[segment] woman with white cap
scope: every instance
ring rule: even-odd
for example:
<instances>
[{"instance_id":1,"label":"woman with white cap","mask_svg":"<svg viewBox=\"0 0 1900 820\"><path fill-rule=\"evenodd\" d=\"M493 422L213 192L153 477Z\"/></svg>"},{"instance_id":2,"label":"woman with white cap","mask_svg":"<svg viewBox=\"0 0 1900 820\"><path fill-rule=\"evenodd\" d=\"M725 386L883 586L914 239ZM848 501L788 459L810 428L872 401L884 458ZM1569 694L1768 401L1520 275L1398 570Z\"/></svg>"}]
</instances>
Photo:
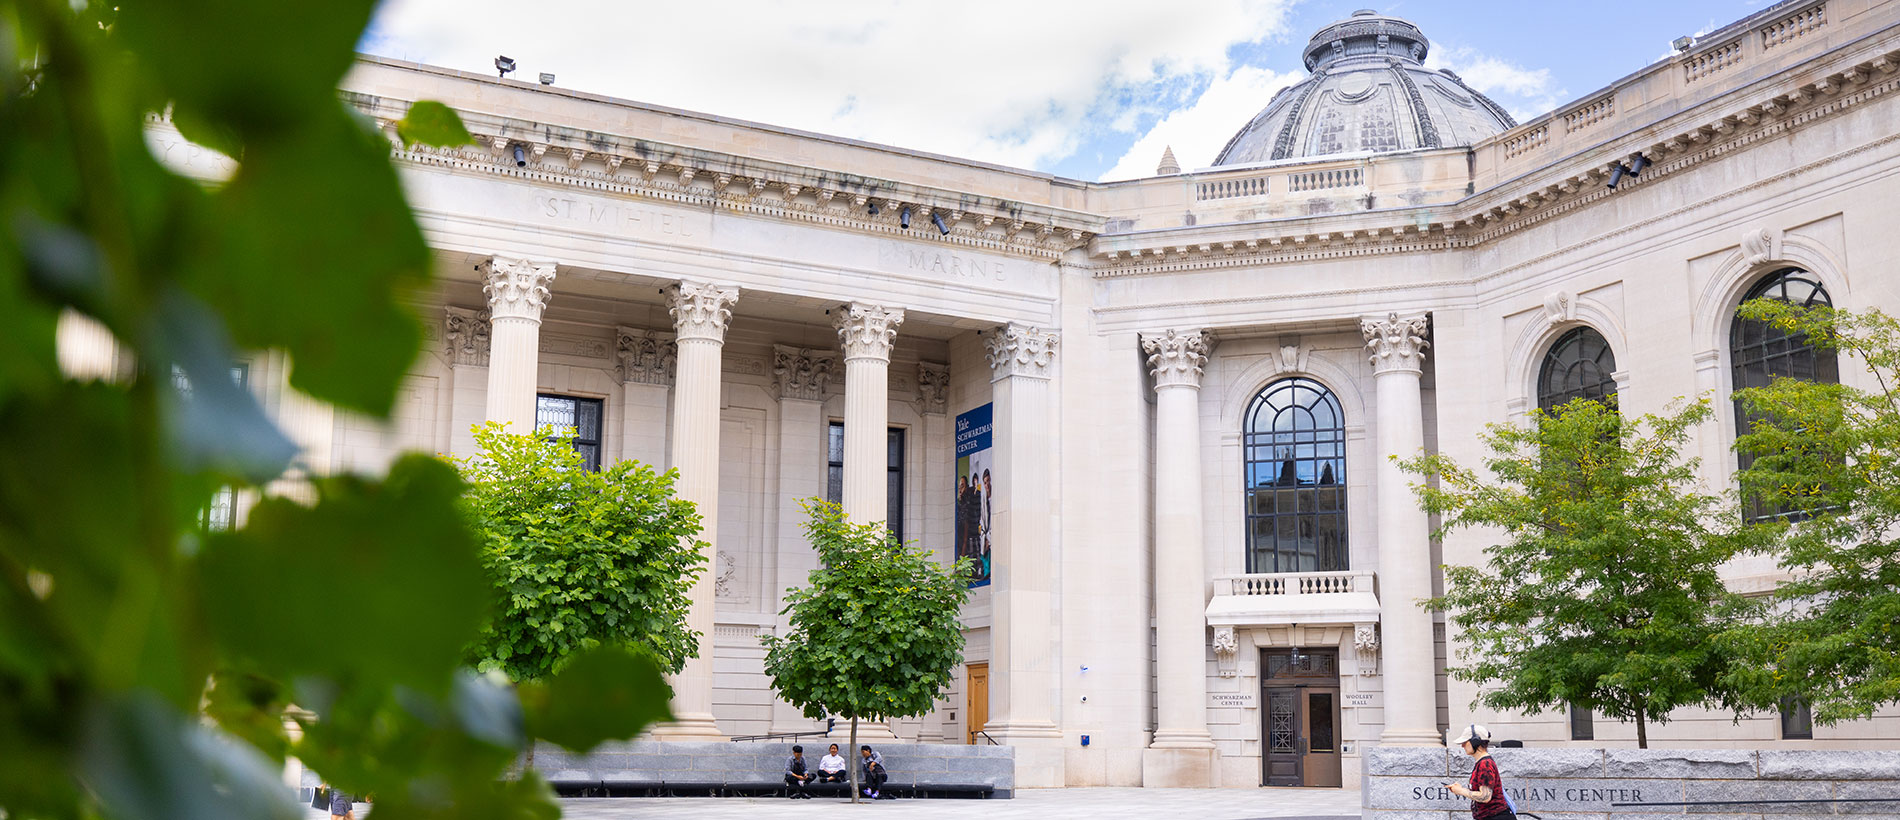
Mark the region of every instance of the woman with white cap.
<instances>
[{"instance_id":1,"label":"woman with white cap","mask_svg":"<svg viewBox=\"0 0 1900 820\"><path fill-rule=\"evenodd\" d=\"M1475 820L1515 820L1516 816L1503 789L1500 772L1488 749L1492 734L1485 726L1470 723L1455 741L1468 756L1475 759L1468 785L1446 782L1445 787L1454 794L1472 800L1471 813Z\"/></svg>"}]
</instances>

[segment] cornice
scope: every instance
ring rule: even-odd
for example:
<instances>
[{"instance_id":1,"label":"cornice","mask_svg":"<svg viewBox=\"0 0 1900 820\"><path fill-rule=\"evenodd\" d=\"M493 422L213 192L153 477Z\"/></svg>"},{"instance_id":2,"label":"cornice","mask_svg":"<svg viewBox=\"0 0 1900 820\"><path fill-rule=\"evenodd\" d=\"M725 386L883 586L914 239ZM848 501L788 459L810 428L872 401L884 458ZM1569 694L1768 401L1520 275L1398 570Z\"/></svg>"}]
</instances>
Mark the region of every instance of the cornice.
<instances>
[{"instance_id":1,"label":"cornice","mask_svg":"<svg viewBox=\"0 0 1900 820\"><path fill-rule=\"evenodd\" d=\"M1091 259L1099 264L1093 274L1100 279L1291 263L1361 256L1415 253L1482 246L1563 215L1645 186L1767 139L1783 136L1900 89L1900 51L1890 51L1814 80L1798 83L1739 108L1717 107L1727 112L1687 128L1663 129L1671 136L1653 140L1632 133L1603 145L1620 144L1620 149L1596 150L1447 205L1360 212L1258 223L1253 237L1216 242L1195 241L1194 236L1218 225L1157 232L1153 242L1131 249L1103 249L1110 235L1092 243ZM1623 151L1644 153L1652 162L1639 177L1626 177L1617 190L1603 185L1612 167L1629 155ZM1438 214L1432 221L1418 221L1419 214Z\"/></svg>"},{"instance_id":2,"label":"cornice","mask_svg":"<svg viewBox=\"0 0 1900 820\"><path fill-rule=\"evenodd\" d=\"M477 145L447 148L418 145L405 148L393 138L395 121L405 114L410 102L346 92L345 99L370 116L392 137L392 152L397 161L462 171L870 233L917 242L935 242L1050 261L1095 238L1107 218L1086 213L835 171L777 163L634 138L577 132L571 139L558 126L460 112ZM510 148L521 145L527 165L516 167ZM900 227L900 213L910 208L910 229ZM941 218L948 233L939 232L931 217Z\"/></svg>"}]
</instances>

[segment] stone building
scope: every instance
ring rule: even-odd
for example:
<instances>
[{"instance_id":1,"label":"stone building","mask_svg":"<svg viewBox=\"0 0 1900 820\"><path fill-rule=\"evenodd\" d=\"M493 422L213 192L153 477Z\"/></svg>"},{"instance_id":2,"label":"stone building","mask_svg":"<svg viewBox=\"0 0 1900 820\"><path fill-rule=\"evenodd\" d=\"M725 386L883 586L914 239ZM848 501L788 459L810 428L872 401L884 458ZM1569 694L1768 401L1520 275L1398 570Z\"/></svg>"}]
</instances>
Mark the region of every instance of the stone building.
<instances>
[{"instance_id":1,"label":"stone building","mask_svg":"<svg viewBox=\"0 0 1900 820\"><path fill-rule=\"evenodd\" d=\"M1386 456L1435 449L1475 463L1481 427L1572 396L1612 393L1632 412L1816 364L1815 356L1731 339L1734 306L1758 292L1900 312L1900 237L1889 209L1900 200L1900 1L1796 0L1768 7L1562 108L1521 125L1451 73L1423 68L1430 42L1413 23L1364 11L1319 31L1303 53L1313 76L1276 96L1208 166L1125 182L1095 183L421 65L365 57L346 82L347 99L387 129L418 99L455 107L481 144L454 150L392 148L437 261L440 287L424 305L432 336L386 426L301 400L284 386L281 356L245 361L244 375L295 433L313 469L376 471L400 450L468 453L472 423L571 425L591 457L677 467L683 493L701 506L715 553L691 610L703 650L677 679L680 720L661 737L707 738L813 728L770 692L758 637L782 628L781 599L816 563L800 534L799 499L822 496L942 553L974 554L991 568L966 608L967 662L933 714L888 727L905 740L1015 745L1019 785L1355 785L1362 751L1377 744L1442 744L1446 727L1476 719L1535 745L1632 745L1633 728L1586 714L1474 714L1472 688L1441 673L1458 637L1413 602L1442 588L1441 564L1480 561L1481 534L1432 541L1427 518ZM1867 722L1809 728L1801 715L1682 714L1651 732L1658 746L1855 747L1894 744L1900 717L1890 710ZM1709 486L1732 483L1734 416L1726 413L1698 437ZM220 162L155 122L152 141L176 165L215 176ZM1771 563L1736 563L1732 583L1756 591L1776 583Z\"/></svg>"}]
</instances>

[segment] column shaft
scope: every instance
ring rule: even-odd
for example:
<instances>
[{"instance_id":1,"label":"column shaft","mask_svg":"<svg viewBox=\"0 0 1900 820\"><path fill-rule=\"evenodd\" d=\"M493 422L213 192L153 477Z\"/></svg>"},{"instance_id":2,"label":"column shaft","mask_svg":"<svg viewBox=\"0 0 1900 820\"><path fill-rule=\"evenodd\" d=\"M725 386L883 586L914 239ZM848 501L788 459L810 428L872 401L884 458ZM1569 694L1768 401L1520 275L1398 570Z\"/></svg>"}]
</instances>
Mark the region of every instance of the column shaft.
<instances>
[{"instance_id":1,"label":"column shaft","mask_svg":"<svg viewBox=\"0 0 1900 820\"><path fill-rule=\"evenodd\" d=\"M888 392L889 366L894 337L905 316L901 309L854 302L840 307L836 324L845 358L846 403L845 407L842 506L847 519L855 523L886 522L888 512L887 481Z\"/></svg>"}]
</instances>

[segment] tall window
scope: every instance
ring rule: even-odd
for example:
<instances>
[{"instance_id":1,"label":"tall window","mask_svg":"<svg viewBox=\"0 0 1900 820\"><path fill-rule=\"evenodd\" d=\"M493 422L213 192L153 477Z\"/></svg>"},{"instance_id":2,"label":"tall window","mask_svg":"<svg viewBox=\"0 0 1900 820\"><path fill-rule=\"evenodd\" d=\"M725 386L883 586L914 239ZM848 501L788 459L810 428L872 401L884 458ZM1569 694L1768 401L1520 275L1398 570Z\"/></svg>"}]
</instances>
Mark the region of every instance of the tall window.
<instances>
[{"instance_id":1,"label":"tall window","mask_svg":"<svg viewBox=\"0 0 1900 820\"><path fill-rule=\"evenodd\" d=\"M1568 706L1570 729L1571 740L1594 740L1594 711L1588 707L1571 702Z\"/></svg>"},{"instance_id":2,"label":"tall window","mask_svg":"<svg viewBox=\"0 0 1900 820\"><path fill-rule=\"evenodd\" d=\"M1781 735L1784 740L1809 740L1813 738L1812 718L1809 704L1804 700L1789 697L1781 702L1779 711Z\"/></svg>"},{"instance_id":3,"label":"tall window","mask_svg":"<svg viewBox=\"0 0 1900 820\"><path fill-rule=\"evenodd\" d=\"M572 445L581 453L589 471L597 471L601 465L601 437L603 400L541 394L537 396L535 426L537 430L550 427L560 434L573 434Z\"/></svg>"},{"instance_id":4,"label":"tall window","mask_svg":"<svg viewBox=\"0 0 1900 820\"><path fill-rule=\"evenodd\" d=\"M1578 327L1563 334L1553 344L1544 358L1538 377L1538 406L1547 411L1579 398L1602 400L1615 395L1616 387L1612 374L1616 369L1613 351L1600 333L1590 327Z\"/></svg>"},{"instance_id":5,"label":"tall window","mask_svg":"<svg viewBox=\"0 0 1900 820\"><path fill-rule=\"evenodd\" d=\"M1253 401L1246 416L1244 437L1248 554L1248 571L1254 573L1338 571L1349 569L1346 506L1345 440L1343 415L1336 397L1320 383L1306 378L1291 378L1270 384Z\"/></svg>"},{"instance_id":6,"label":"tall window","mask_svg":"<svg viewBox=\"0 0 1900 820\"><path fill-rule=\"evenodd\" d=\"M1809 343L1804 334L1786 332L1761 322L1750 321L1737 316L1732 320L1730 355L1734 390L1768 386L1777 378L1790 378L1825 383L1838 382L1837 360L1833 351L1819 350ZM1748 291L1742 301L1765 298L1778 299L1804 307L1831 305L1831 299L1818 279L1806 271L1790 268L1769 274ZM1789 510L1772 508L1756 500L1746 514L1751 522L1788 516ZM1746 433L1757 419L1736 399L1734 409L1737 433ZM1754 459L1749 453L1738 453L1738 468L1747 469Z\"/></svg>"},{"instance_id":7,"label":"tall window","mask_svg":"<svg viewBox=\"0 0 1900 820\"><path fill-rule=\"evenodd\" d=\"M887 523L890 531L901 543L903 539L904 497L904 471L905 429L893 427L887 431ZM831 421L828 430L828 443L827 500L833 503L841 503L843 486L844 426L842 421Z\"/></svg>"}]
</instances>

